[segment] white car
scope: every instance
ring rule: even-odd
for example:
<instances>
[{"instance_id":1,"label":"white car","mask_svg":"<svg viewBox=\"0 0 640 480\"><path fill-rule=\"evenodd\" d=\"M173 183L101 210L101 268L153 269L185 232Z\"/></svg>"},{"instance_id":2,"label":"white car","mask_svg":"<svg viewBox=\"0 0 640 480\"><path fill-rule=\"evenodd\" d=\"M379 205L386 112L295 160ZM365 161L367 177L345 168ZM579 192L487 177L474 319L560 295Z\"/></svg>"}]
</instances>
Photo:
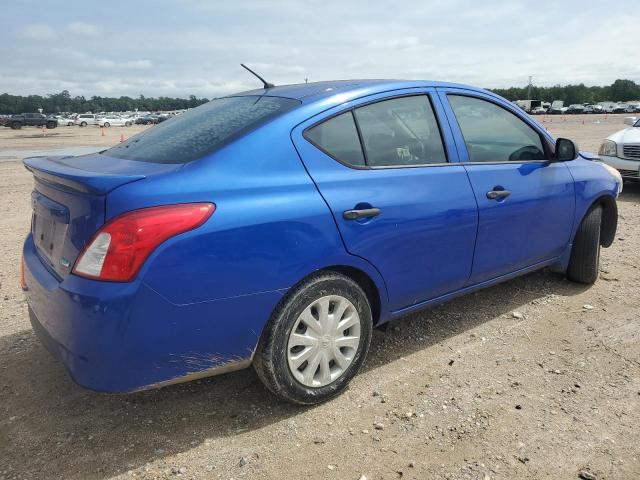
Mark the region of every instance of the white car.
<instances>
[{"instance_id":1,"label":"white car","mask_svg":"<svg viewBox=\"0 0 640 480\"><path fill-rule=\"evenodd\" d=\"M100 127L121 126L129 126L133 124L129 119L114 115L108 115L97 119L97 123Z\"/></svg>"},{"instance_id":2,"label":"white car","mask_svg":"<svg viewBox=\"0 0 640 480\"><path fill-rule=\"evenodd\" d=\"M74 124L83 127L89 125L96 125L96 115L92 114L79 114L75 119Z\"/></svg>"},{"instance_id":3,"label":"white car","mask_svg":"<svg viewBox=\"0 0 640 480\"><path fill-rule=\"evenodd\" d=\"M604 163L618 170L624 180L640 181L640 118L636 117L626 117L623 122L630 126L609 136L601 145L599 151L599 156Z\"/></svg>"},{"instance_id":4,"label":"white car","mask_svg":"<svg viewBox=\"0 0 640 480\"><path fill-rule=\"evenodd\" d=\"M58 125L59 126L71 126L75 124L74 119L73 119L69 117L61 116L57 116L59 117L56 117Z\"/></svg>"}]
</instances>

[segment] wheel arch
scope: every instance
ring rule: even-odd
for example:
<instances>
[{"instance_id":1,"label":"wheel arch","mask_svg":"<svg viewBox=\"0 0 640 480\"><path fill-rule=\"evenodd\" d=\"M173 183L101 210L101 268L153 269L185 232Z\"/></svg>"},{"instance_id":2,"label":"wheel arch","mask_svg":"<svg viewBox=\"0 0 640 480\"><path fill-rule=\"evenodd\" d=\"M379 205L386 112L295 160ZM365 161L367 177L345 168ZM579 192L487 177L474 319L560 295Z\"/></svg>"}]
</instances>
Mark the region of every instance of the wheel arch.
<instances>
[{"instance_id":1,"label":"wheel arch","mask_svg":"<svg viewBox=\"0 0 640 480\"><path fill-rule=\"evenodd\" d=\"M617 202L611 195L604 195L596 200L593 205L601 205L603 210L601 229L601 246L606 248L612 245L617 229L618 215Z\"/></svg>"},{"instance_id":2,"label":"wheel arch","mask_svg":"<svg viewBox=\"0 0 640 480\"><path fill-rule=\"evenodd\" d=\"M584 219L592 209L598 206L602 207L601 240L601 246L606 248L612 245L617 230L618 216L618 209L615 197L607 193L602 194L591 200L589 204L576 219L571 239L571 245L574 243L577 232Z\"/></svg>"},{"instance_id":3,"label":"wheel arch","mask_svg":"<svg viewBox=\"0 0 640 480\"><path fill-rule=\"evenodd\" d=\"M348 277L357 283L364 292L368 299L371 307L373 324L375 326L379 324L382 318L381 311L381 297L380 292L376 284L368 274L362 270L352 266L342 265L334 265L321 270L322 271L334 271L342 274Z\"/></svg>"},{"instance_id":4,"label":"wheel arch","mask_svg":"<svg viewBox=\"0 0 640 480\"><path fill-rule=\"evenodd\" d=\"M371 271L365 267L344 263L337 263L316 269L305 275L288 288L281 298L274 307L269 319L265 324L265 329L273 316L289 298L291 294L295 291L297 287L311 277L326 272L334 272L339 273L353 280L363 290L369 301L371 307L373 324L375 326L386 321L387 296L386 287L381 277L377 271Z\"/></svg>"}]
</instances>

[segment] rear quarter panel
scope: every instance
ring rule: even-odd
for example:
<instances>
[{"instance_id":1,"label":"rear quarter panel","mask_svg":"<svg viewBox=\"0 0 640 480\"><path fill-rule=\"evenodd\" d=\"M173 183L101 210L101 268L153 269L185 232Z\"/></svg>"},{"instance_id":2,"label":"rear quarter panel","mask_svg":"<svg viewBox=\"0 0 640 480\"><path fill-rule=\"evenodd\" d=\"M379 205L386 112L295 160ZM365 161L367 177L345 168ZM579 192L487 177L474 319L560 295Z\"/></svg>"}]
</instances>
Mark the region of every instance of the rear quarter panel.
<instances>
[{"instance_id":1,"label":"rear quarter panel","mask_svg":"<svg viewBox=\"0 0 640 480\"><path fill-rule=\"evenodd\" d=\"M144 283L174 304L182 305L274 291L284 292L313 271L335 265L349 265L364 271L373 279L381 292L385 292L383 281L375 269L364 261L347 253L329 210L303 166L289 137L291 125L283 119L277 120L202 160L185 165L180 171L123 186L111 193L107 200L107 219L129 210L157 205L190 202L214 202L217 210L201 228L176 237L165 243L152 254L140 274ZM271 311L266 312L249 312L267 319Z\"/></svg>"}]
</instances>

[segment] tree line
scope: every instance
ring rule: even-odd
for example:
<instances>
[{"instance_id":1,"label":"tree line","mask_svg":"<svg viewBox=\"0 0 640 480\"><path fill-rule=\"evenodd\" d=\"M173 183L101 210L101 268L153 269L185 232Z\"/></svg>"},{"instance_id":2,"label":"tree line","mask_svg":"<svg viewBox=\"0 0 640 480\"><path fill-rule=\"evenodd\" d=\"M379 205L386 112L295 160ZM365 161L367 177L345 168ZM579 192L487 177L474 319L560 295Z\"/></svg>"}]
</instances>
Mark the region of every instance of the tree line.
<instances>
[{"instance_id":1,"label":"tree line","mask_svg":"<svg viewBox=\"0 0 640 480\"><path fill-rule=\"evenodd\" d=\"M125 96L117 97L107 97L93 96L89 98L82 96L71 97L69 91L65 90L59 93L44 96L38 95L21 96L5 93L0 95L0 114L17 114L29 112L36 112L40 109L47 114L56 114L62 112L70 113L136 111L164 111L185 109L198 106L209 101L207 98L198 98L192 95L187 98L173 98L169 97L147 98L142 95L136 98Z\"/></svg>"},{"instance_id":2,"label":"tree line","mask_svg":"<svg viewBox=\"0 0 640 480\"><path fill-rule=\"evenodd\" d=\"M531 86L530 93L530 97L528 97L528 87L513 87L505 89L491 89L491 91L512 101L529 98L549 102L556 100L563 100L565 105L589 103L593 104L605 101L621 102L632 101L640 101L640 85L631 80L618 79L609 86L586 86L585 84L545 87Z\"/></svg>"},{"instance_id":3,"label":"tree line","mask_svg":"<svg viewBox=\"0 0 640 480\"><path fill-rule=\"evenodd\" d=\"M22 96L5 93L0 95L0 114L16 114L28 112L36 112L41 108L43 113L52 114L63 112L73 113L123 111L161 111L185 109L198 106L209 101L207 98L198 98L192 95L187 98L173 98L169 97L147 98L142 95L136 98L122 96L117 98L94 96L87 98L80 96L72 97L67 89L59 93L44 96L36 95ZM625 102L624 101L640 100L640 85L631 80L618 79L609 86L587 86L583 84L547 87L531 86L529 98L550 102L557 100L563 100L565 104L597 103L603 101ZM520 99L527 99L529 94L528 87L513 87L504 89L491 89L495 93L513 101Z\"/></svg>"}]
</instances>

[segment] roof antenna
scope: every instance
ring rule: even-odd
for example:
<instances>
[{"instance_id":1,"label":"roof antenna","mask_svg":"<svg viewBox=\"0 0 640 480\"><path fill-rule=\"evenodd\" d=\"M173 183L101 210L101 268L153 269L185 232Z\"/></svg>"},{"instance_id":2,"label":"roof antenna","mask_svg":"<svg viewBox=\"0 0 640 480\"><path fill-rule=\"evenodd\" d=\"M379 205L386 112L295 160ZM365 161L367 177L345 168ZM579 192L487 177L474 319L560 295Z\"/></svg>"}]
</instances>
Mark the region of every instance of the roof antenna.
<instances>
[{"instance_id":1,"label":"roof antenna","mask_svg":"<svg viewBox=\"0 0 640 480\"><path fill-rule=\"evenodd\" d=\"M264 89L274 88L275 85L272 84L266 81L259 75L255 72L245 65L241 63L240 65L256 77L263 83L264 87Z\"/></svg>"}]
</instances>

